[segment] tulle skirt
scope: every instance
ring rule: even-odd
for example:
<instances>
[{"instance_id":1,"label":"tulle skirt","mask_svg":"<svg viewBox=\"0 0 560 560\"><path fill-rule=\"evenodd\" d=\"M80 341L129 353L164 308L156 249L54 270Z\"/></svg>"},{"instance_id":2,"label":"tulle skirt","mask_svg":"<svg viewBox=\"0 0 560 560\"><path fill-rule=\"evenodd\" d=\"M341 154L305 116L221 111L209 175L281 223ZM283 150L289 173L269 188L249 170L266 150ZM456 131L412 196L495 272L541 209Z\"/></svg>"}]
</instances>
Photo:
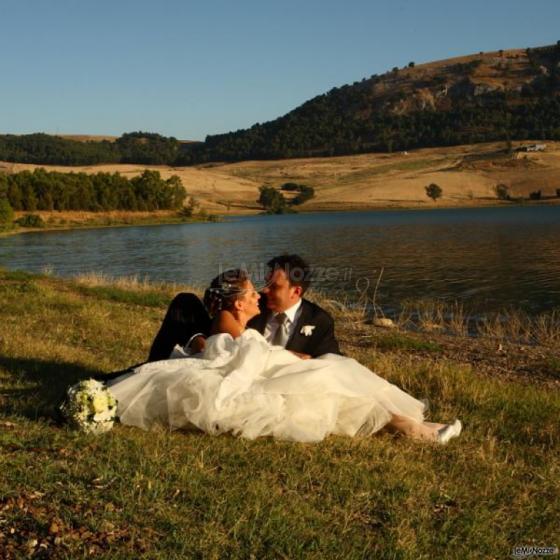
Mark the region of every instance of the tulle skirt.
<instances>
[{"instance_id":1,"label":"tulle skirt","mask_svg":"<svg viewBox=\"0 0 560 560\"><path fill-rule=\"evenodd\" d=\"M121 423L147 429L158 424L174 429L194 427L213 435L229 432L250 439L268 435L283 440L317 442L331 434L351 436L372 434L385 426L394 414L406 416L419 422L423 421L425 405L350 358L329 354L316 359L303 360L280 347L271 347L258 332L249 329L236 339L225 333L208 338L206 351L201 356L148 363L108 384L118 403L118 413Z\"/></svg>"}]
</instances>

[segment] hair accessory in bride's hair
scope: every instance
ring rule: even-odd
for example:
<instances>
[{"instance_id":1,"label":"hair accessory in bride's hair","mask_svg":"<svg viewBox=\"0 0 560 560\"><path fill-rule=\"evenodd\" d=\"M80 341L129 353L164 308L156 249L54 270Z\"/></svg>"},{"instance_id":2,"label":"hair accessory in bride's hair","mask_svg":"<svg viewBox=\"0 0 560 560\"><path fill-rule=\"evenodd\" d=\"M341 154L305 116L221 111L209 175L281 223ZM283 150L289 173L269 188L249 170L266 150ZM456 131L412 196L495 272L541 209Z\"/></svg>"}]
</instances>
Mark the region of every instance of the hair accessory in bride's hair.
<instances>
[{"instance_id":1,"label":"hair accessory in bride's hair","mask_svg":"<svg viewBox=\"0 0 560 560\"><path fill-rule=\"evenodd\" d=\"M227 309L245 292L245 285L249 278L248 273L241 269L232 269L222 273L211 282L210 286L205 292L204 299L204 303L210 315L213 316L223 309Z\"/></svg>"}]
</instances>

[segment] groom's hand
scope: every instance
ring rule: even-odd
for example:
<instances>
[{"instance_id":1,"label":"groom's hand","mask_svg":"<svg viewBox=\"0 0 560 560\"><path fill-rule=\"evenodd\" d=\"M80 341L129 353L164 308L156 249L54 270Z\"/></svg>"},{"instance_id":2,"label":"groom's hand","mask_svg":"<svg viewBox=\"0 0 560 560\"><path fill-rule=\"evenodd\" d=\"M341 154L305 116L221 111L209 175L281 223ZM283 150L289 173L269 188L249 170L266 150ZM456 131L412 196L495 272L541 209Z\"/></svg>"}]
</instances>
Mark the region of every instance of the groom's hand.
<instances>
[{"instance_id":1,"label":"groom's hand","mask_svg":"<svg viewBox=\"0 0 560 560\"><path fill-rule=\"evenodd\" d=\"M302 359L309 359L312 357L308 354L302 353L294 351L291 351L293 354Z\"/></svg>"}]
</instances>

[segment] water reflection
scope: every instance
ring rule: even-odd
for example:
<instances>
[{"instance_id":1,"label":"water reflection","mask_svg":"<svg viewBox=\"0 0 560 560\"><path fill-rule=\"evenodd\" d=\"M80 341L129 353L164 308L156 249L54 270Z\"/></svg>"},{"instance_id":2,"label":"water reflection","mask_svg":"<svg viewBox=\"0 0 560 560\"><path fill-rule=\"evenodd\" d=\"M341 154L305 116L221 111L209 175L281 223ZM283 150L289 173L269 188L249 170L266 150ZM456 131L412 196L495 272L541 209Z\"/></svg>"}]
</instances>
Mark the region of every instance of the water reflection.
<instances>
[{"instance_id":1,"label":"water reflection","mask_svg":"<svg viewBox=\"0 0 560 560\"><path fill-rule=\"evenodd\" d=\"M384 272L378 296L379 303L392 305L404 299L427 298L458 299L475 308L498 309L511 305L520 305L529 310L536 311L560 305L560 206L486 209L346 213L241 218L221 223L121 228L28 234L0 239L0 266L37 271L49 266L56 274L65 275L94 271L115 275L137 275L159 280L203 284L224 268L246 264L251 270L260 271L271 256L285 252L299 252L323 272L318 279L318 288L356 294L356 282L367 278L372 288L383 268Z\"/></svg>"}]
</instances>

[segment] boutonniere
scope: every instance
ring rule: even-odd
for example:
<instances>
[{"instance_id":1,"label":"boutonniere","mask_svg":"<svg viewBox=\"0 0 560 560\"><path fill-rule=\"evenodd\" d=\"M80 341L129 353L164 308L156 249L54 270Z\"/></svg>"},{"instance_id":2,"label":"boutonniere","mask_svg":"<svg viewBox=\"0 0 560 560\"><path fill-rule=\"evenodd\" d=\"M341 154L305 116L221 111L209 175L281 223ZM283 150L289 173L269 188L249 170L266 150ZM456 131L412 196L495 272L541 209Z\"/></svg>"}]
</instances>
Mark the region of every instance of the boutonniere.
<instances>
[{"instance_id":1,"label":"boutonniere","mask_svg":"<svg viewBox=\"0 0 560 560\"><path fill-rule=\"evenodd\" d=\"M301 328L300 333L304 335L305 336L311 336L315 327L315 325L306 325Z\"/></svg>"}]
</instances>

